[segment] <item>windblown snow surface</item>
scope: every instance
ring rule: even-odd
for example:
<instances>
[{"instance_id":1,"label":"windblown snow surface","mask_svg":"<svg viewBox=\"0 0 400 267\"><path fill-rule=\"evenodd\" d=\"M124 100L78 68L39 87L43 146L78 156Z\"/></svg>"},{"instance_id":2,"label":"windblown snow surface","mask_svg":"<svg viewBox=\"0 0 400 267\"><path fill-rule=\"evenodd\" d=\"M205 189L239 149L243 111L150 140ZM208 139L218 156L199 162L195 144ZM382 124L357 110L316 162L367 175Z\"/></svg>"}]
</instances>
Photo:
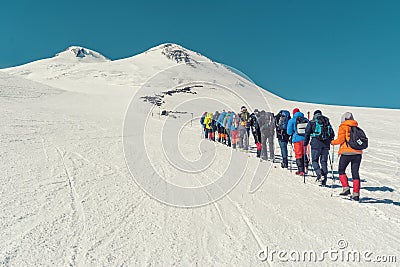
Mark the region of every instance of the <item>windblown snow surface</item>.
<instances>
[{"instance_id":1,"label":"windblown snow surface","mask_svg":"<svg viewBox=\"0 0 400 267\"><path fill-rule=\"evenodd\" d=\"M0 263L6 266L31 266L35 265L70 266L278 266L290 265L307 266L371 265L394 266L400 262L400 173L399 110L330 106L286 101L258 87L221 65L177 45L160 45L134 57L112 61L88 49L77 58L78 47L72 47L54 57L0 71L1 142L0 151L1 194ZM370 147L364 152L361 170L362 185L361 202L357 203L337 197L341 189L336 179L333 189L318 187L310 175L304 184L302 178L280 168L279 163L260 162L253 153L246 153L204 140L198 118L205 111L228 109L238 111L243 106L274 111L298 107L304 112L320 109L330 118L337 133L342 112L351 111L370 139ZM144 191L137 180L152 180L157 173L177 186L196 187L212 183L226 170L229 163L241 178L234 188L216 201L194 207L177 207L182 195L168 195L169 205ZM164 152L172 151L184 157L191 169L204 157L211 162L199 172L181 171ZM320 259L324 250L329 252L321 262L296 258L296 252L315 251ZM345 260L341 255L350 251L371 252L359 261ZM258 171L268 176L258 188L251 188ZM135 96L160 101L161 107L142 100L131 103ZM189 93L161 93L190 86ZM136 124L139 128L125 136L124 126L134 130ZM160 117L161 110L176 111ZM175 126L179 128L179 132L164 130ZM152 166L141 164L143 159L148 159ZM144 138L147 152L140 150ZM334 169L339 160L334 155Z\"/></svg>"}]
</instances>

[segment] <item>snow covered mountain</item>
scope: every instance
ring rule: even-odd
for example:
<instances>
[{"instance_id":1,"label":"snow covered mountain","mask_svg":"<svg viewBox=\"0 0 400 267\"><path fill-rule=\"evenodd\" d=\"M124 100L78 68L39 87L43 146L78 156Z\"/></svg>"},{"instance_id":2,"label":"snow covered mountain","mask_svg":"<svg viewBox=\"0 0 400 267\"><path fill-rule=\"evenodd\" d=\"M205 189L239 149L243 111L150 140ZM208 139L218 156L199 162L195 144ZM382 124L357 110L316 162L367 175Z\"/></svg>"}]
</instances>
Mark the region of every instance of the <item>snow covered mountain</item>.
<instances>
[{"instance_id":1,"label":"snow covered mountain","mask_svg":"<svg viewBox=\"0 0 400 267\"><path fill-rule=\"evenodd\" d=\"M138 55L113 61L90 49L73 46L53 57L0 71L0 108L3 115L1 131L1 149L2 197L0 201L3 210L0 235L0 262L6 266L35 265L61 265L84 266L90 265L169 266L257 266L297 264L292 261L279 260L277 254L266 261L260 261L260 251L315 251L319 254L324 250L371 252L371 263L362 261L363 266L376 264L377 256L388 256L385 264L390 265L389 256L396 256L400 262L400 192L400 171L398 110L331 106L287 101L262 89L223 65L176 44L162 44ZM362 187L360 204L337 198L340 189L336 180L332 198L330 188L315 187L314 177L308 177L305 185L301 179L269 162L261 162L253 156L202 140L198 117L204 112L224 109L238 111L243 104L251 110L256 108L274 111L298 107L304 112L321 109L337 130L342 112L351 111L370 139L370 146L364 155L361 169ZM209 204L201 203L201 196L210 197L219 192L205 189L226 172L241 179L232 185L228 194ZM158 174L172 184L188 188L205 188L202 195L169 194L169 190L160 190L167 195L152 195L161 183L152 183ZM299 265L355 265L353 261L326 257L323 262L297 261ZM174 205L183 199L188 203L199 203L198 208L180 208ZM252 186L260 173L269 175L254 191ZM169 111L169 116L160 116L162 110ZM148 181L149 188L140 183ZM333 167L337 168L336 154ZM162 197L170 202L163 204Z\"/></svg>"},{"instance_id":2,"label":"snow covered mountain","mask_svg":"<svg viewBox=\"0 0 400 267\"><path fill-rule=\"evenodd\" d=\"M165 44L153 48L139 55L119 60L111 61L99 53L86 48L76 46L72 46L52 57L12 68L7 69L7 72L25 77L33 80L37 80L47 83L52 83L52 81L60 79L70 80L87 80L88 76L92 78L105 79L109 81L117 80L124 85L133 85L128 82L122 83L128 78L137 80L138 79L142 80L148 78L146 74L175 65L177 63L184 63L194 67L200 61L209 61L208 59L196 53L189 51L182 47L172 44Z\"/></svg>"}]
</instances>

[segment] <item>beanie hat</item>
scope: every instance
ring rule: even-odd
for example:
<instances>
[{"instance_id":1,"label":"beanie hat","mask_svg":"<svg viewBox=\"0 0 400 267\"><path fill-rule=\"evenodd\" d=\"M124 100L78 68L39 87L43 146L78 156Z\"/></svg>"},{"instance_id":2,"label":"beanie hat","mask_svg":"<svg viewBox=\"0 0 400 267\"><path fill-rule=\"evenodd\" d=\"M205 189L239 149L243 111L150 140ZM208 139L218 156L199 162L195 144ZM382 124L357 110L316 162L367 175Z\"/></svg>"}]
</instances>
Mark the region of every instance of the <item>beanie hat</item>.
<instances>
[{"instance_id":1,"label":"beanie hat","mask_svg":"<svg viewBox=\"0 0 400 267\"><path fill-rule=\"evenodd\" d=\"M319 110L315 110L314 112L314 116L315 115L319 114L322 115L322 112Z\"/></svg>"},{"instance_id":2,"label":"beanie hat","mask_svg":"<svg viewBox=\"0 0 400 267\"><path fill-rule=\"evenodd\" d=\"M294 108L293 111L293 115L298 112L300 111L298 108Z\"/></svg>"},{"instance_id":3,"label":"beanie hat","mask_svg":"<svg viewBox=\"0 0 400 267\"><path fill-rule=\"evenodd\" d=\"M341 122L344 122L346 120L354 120L353 114L350 112L346 112L342 115L341 120Z\"/></svg>"}]
</instances>

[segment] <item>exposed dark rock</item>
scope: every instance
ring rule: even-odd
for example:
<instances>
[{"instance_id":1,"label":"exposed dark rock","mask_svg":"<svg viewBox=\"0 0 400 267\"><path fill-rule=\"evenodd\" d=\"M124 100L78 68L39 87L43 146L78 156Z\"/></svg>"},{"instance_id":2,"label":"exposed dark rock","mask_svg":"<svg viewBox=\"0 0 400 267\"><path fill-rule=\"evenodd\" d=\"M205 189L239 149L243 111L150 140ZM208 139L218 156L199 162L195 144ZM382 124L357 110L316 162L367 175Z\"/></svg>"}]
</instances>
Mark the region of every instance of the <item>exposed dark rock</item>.
<instances>
[{"instance_id":1,"label":"exposed dark rock","mask_svg":"<svg viewBox=\"0 0 400 267\"><path fill-rule=\"evenodd\" d=\"M184 63L190 66L195 67L195 66L198 62L194 60L190 57L189 53L186 52L186 50L178 46L171 44L165 44L161 53L167 57L168 59L176 61L178 63Z\"/></svg>"},{"instance_id":2,"label":"exposed dark rock","mask_svg":"<svg viewBox=\"0 0 400 267\"><path fill-rule=\"evenodd\" d=\"M204 87L200 85L196 85L194 86L189 86L179 89L171 90L162 92L163 94L172 96L172 94L179 93L186 93L197 94L197 92L193 91L190 90L194 87Z\"/></svg>"},{"instance_id":3,"label":"exposed dark rock","mask_svg":"<svg viewBox=\"0 0 400 267\"><path fill-rule=\"evenodd\" d=\"M196 85L192 86L187 86L183 88L180 88L172 90L161 92L161 94L156 94L153 96L145 96L140 98L143 99L144 102L148 102L157 106L160 106L166 102L164 101L163 100L164 96L168 95L171 96L174 94L179 93L184 93L197 94L197 92L193 91L192 92L192 88L201 87L203 87L203 85Z\"/></svg>"},{"instance_id":4,"label":"exposed dark rock","mask_svg":"<svg viewBox=\"0 0 400 267\"><path fill-rule=\"evenodd\" d=\"M162 97L158 96L145 96L140 98L143 99L144 102L148 102L152 104L157 106L161 106L164 102L165 103L162 99Z\"/></svg>"}]
</instances>

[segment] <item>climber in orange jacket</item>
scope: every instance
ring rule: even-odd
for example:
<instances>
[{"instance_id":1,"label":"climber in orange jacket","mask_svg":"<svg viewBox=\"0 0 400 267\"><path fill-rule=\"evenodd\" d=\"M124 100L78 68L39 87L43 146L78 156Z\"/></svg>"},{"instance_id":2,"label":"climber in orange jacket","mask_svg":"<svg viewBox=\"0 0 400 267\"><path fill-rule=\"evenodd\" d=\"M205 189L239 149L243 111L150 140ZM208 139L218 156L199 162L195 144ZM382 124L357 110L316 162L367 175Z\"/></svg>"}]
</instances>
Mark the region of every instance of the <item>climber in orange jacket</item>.
<instances>
[{"instance_id":1,"label":"climber in orange jacket","mask_svg":"<svg viewBox=\"0 0 400 267\"><path fill-rule=\"evenodd\" d=\"M339 128L337 139L331 141L331 145L341 145L338 154L340 155L338 171L339 173L339 178L343 188L343 192L339 194L343 196L350 194L350 190L347 176L345 171L350 162L353 182L353 192L352 199L359 202L360 187L360 183L359 170L362 158L362 150L357 150L350 147L347 143L350 139L350 130L352 126L358 126L358 122L354 118L352 113L347 112L342 115L341 120L341 124Z\"/></svg>"}]
</instances>

